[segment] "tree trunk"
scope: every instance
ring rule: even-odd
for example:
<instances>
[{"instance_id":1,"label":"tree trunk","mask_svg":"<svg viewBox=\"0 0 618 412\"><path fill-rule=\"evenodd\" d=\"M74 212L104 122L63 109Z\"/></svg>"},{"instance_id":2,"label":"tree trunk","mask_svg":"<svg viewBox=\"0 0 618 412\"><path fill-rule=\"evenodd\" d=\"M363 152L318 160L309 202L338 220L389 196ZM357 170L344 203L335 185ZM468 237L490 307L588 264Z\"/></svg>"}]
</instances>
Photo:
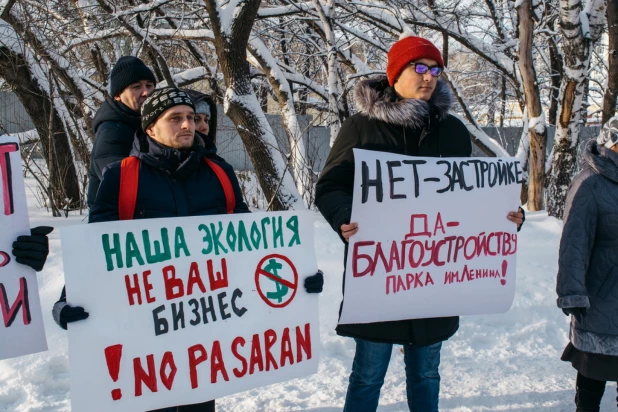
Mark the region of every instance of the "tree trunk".
<instances>
[{"instance_id":1,"label":"tree trunk","mask_svg":"<svg viewBox=\"0 0 618 412\"><path fill-rule=\"evenodd\" d=\"M534 22L532 18L532 0L524 0L517 8L518 15L519 63L528 114L528 124L523 126L528 128L529 150L528 173L528 195L527 204L528 210L533 211L543 210L544 204L545 158L546 154L547 134L544 116L540 98L540 93L533 57L533 40Z\"/></svg>"},{"instance_id":2,"label":"tree trunk","mask_svg":"<svg viewBox=\"0 0 618 412\"><path fill-rule=\"evenodd\" d=\"M507 86L506 79L502 74L501 76L501 95L500 120L499 127L504 127L504 123L506 114L506 108L507 90Z\"/></svg>"},{"instance_id":3,"label":"tree trunk","mask_svg":"<svg viewBox=\"0 0 618 412\"><path fill-rule=\"evenodd\" d=\"M343 117L340 108L339 99L341 98L342 90L339 80L339 63L337 59L338 50L336 42L335 31L332 23L335 4L334 0L311 0L321 21L324 34L324 40L328 49L327 65L328 79L328 91L329 109L331 118L330 127L330 146L332 147L339 133ZM327 4L322 5L323 1Z\"/></svg>"},{"instance_id":4,"label":"tree trunk","mask_svg":"<svg viewBox=\"0 0 618 412\"><path fill-rule=\"evenodd\" d=\"M557 122L557 115L559 103L560 86L562 81L563 71L562 59L555 40L555 39L549 39L549 50L550 62L551 80L550 103L550 107L548 113L548 123L555 126ZM553 29L553 23L552 25L552 31Z\"/></svg>"},{"instance_id":5,"label":"tree trunk","mask_svg":"<svg viewBox=\"0 0 618 412\"><path fill-rule=\"evenodd\" d=\"M605 124L616 112L616 104L618 97L618 2L609 0L607 6L607 17L609 44L608 69L608 76L607 87L605 91L604 97L602 117L602 123Z\"/></svg>"},{"instance_id":6,"label":"tree trunk","mask_svg":"<svg viewBox=\"0 0 618 412\"><path fill-rule=\"evenodd\" d=\"M304 200L306 205L310 206L312 202L310 196L312 192L312 183L303 136L294 105L293 92L290 87L290 82L287 81L283 72L275 60L269 52L265 44L258 38L253 38L249 43L249 49L251 53L266 74L269 82L274 91L281 109L282 120L290 146L289 167L293 174L294 180L298 191Z\"/></svg>"},{"instance_id":7,"label":"tree trunk","mask_svg":"<svg viewBox=\"0 0 618 412\"><path fill-rule=\"evenodd\" d=\"M561 218L563 214L565 201L569 186L576 168L576 151L582 119L582 103L590 61L590 51L593 44L600 34L599 25L602 15L601 10L604 2L600 0L588 0L593 3L586 5L587 11L585 15L589 23L585 28L590 28L589 32L583 33L582 20L583 6L581 0L560 0L560 23L563 40L564 76L560 94L560 105L558 113L557 126L553 150L552 171L549 181L547 211L552 216Z\"/></svg>"},{"instance_id":8,"label":"tree trunk","mask_svg":"<svg viewBox=\"0 0 618 412\"><path fill-rule=\"evenodd\" d=\"M33 71L24 55L17 54L5 47L0 47L0 77L6 81L17 96L34 124L41 141L41 146L48 168L50 201L60 210L65 207L74 208L80 207L80 192L78 179L68 137L60 115L52 104L48 89L44 90L33 76ZM41 66L38 71L45 71Z\"/></svg>"},{"instance_id":9,"label":"tree trunk","mask_svg":"<svg viewBox=\"0 0 618 412\"><path fill-rule=\"evenodd\" d=\"M233 21L221 21L216 0L204 0L209 15L215 37L214 45L227 88L224 105L225 111L236 126L254 167L262 189L268 200L270 210L285 210L304 207L291 175L288 171L281 155L277 149L278 145L272 130L265 117L251 84L249 63L247 62L246 51L251 30L260 5L260 0L248 0L237 4L234 13L224 17L233 16Z\"/></svg>"}]
</instances>

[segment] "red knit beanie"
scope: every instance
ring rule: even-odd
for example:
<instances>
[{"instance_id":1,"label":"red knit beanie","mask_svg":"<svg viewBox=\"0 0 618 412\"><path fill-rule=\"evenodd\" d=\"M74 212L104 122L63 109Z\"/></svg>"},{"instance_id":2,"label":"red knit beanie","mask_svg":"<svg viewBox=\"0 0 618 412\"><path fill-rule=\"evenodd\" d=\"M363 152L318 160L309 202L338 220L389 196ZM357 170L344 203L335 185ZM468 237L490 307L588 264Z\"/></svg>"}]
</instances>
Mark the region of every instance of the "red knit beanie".
<instances>
[{"instance_id":1,"label":"red knit beanie","mask_svg":"<svg viewBox=\"0 0 618 412\"><path fill-rule=\"evenodd\" d=\"M388 53L388 60L386 72L387 74L389 85L393 86L395 82L405 67L409 63L419 59L424 58L435 60L439 66L444 67L444 63L440 52L433 43L423 38L414 36L407 36L393 44Z\"/></svg>"}]
</instances>

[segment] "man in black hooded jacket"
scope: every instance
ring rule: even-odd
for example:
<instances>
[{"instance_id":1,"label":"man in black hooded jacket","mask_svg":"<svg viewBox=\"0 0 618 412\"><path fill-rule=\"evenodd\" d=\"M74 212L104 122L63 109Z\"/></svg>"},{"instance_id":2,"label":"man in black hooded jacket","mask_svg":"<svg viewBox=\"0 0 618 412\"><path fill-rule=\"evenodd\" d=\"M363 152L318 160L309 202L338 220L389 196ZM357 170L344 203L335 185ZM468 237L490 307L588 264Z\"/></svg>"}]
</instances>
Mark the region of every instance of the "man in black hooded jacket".
<instances>
[{"instance_id":1,"label":"man in black hooded jacket","mask_svg":"<svg viewBox=\"0 0 618 412\"><path fill-rule=\"evenodd\" d=\"M355 89L355 101L359 112L345 121L331 150L316 187L316 205L335 231L346 241L358 231L358 224L350 222L354 179L354 165L353 148L359 148L422 157L470 157L472 148L468 130L462 122L448 113L453 99L447 84L439 77L445 67L440 52L429 40L411 36L403 38L394 44L388 54L387 76L359 82ZM344 408L348 412L376 411L380 392L391 356L393 344L403 344L408 405L412 412L438 412L440 380L439 370L441 343L455 334L459 325L459 317L447 317L360 324L338 325L336 330L339 335L355 338L357 346ZM523 211L509 213L508 219L518 224L523 223Z\"/></svg>"},{"instance_id":2,"label":"man in black hooded jacket","mask_svg":"<svg viewBox=\"0 0 618 412\"><path fill-rule=\"evenodd\" d=\"M140 110L143 103L148 96L154 89L156 82L154 74L139 58L131 56L123 56L117 62L111 71L110 80L110 96L106 96L105 100L95 115L93 122L93 127L95 134L95 139L91 155L87 201L89 208L93 205L102 177L103 170L109 164L127 157L132 147L135 133L141 129L141 121Z\"/></svg>"},{"instance_id":3,"label":"man in black hooded jacket","mask_svg":"<svg viewBox=\"0 0 618 412\"><path fill-rule=\"evenodd\" d=\"M144 103L142 109L142 132L138 132L130 155L139 159L139 180L132 217L124 216L119 199L121 191L121 162L116 162L106 167L102 181L89 216L89 223L106 222L119 220L211 215L230 213L248 213L249 209L244 202L240 187L232 167L216 154L216 147L208 137L195 132L195 106L185 91L174 88L166 88L155 90ZM62 290L61 299L53 306L53 317L57 324L66 329L68 323L85 320L89 315L83 307L70 306L66 301L66 291ZM207 402L162 409L158 412L214 412L215 400ZM323 274L319 272L305 279L305 288L308 293L321 293L323 284ZM228 178L223 179L216 171L221 170Z\"/></svg>"}]
</instances>

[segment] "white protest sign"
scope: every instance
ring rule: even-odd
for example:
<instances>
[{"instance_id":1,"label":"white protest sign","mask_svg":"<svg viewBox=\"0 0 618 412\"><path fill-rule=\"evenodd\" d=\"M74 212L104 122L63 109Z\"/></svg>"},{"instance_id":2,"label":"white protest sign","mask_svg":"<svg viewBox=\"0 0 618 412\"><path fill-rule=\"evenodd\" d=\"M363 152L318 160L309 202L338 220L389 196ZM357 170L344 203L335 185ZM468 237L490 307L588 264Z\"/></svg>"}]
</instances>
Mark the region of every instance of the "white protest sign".
<instances>
[{"instance_id":1,"label":"white protest sign","mask_svg":"<svg viewBox=\"0 0 618 412\"><path fill-rule=\"evenodd\" d=\"M0 360L47 350L47 346L38 291L38 284L35 271L29 267L16 263L12 254L12 243L21 235L30 235L30 230L24 184L21 166L21 157L18 141L12 137L0 136L0 302Z\"/></svg>"},{"instance_id":2,"label":"white protest sign","mask_svg":"<svg viewBox=\"0 0 618 412\"><path fill-rule=\"evenodd\" d=\"M351 221L358 223L358 233L350 239L346 266L344 303L339 323L364 323L461 315L499 313L509 310L514 298L517 242L516 225L506 218L509 212L518 209L522 170L517 160L512 158L425 158L354 149L355 165L353 204Z\"/></svg>"},{"instance_id":3,"label":"white protest sign","mask_svg":"<svg viewBox=\"0 0 618 412\"><path fill-rule=\"evenodd\" d=\"M307 293L302 285L305 278L316 273L317 267L314 251L312 218L308 212L277 212L111 222L76 226L63 229L61 233L68 303L84 307L91 316L86 320L68 324L72 411L139 411L202 402L249 389L308 375L317 371L319 346L318 295Z\"/></svg>"}]
</instances>

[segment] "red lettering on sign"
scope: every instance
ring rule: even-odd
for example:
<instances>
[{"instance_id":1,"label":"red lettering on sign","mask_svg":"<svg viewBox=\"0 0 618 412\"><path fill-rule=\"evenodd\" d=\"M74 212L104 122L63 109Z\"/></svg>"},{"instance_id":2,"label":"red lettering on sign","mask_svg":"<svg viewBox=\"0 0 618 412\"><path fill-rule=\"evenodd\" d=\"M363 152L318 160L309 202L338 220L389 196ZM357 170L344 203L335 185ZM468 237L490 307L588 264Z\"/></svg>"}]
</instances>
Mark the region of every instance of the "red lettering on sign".
<instances>
[{"instance_id":1,"label":"red lettering on sign","mask_svg":"<svg viewBox=\"0 0 618 412\"><path fill-rule=\"evenodd\" d=\"M22 321L24 325L29 325L31 321L31 315L29 305L29 298L27 282L25 278L21 277L19 280L20 287L17 295L11 306L9 303L6 290L4 284L0 283L0 310L2 313L3 322L5 327L10 327L13 323L20 309L22 312Z\"/></svg>"}]
</instances>

